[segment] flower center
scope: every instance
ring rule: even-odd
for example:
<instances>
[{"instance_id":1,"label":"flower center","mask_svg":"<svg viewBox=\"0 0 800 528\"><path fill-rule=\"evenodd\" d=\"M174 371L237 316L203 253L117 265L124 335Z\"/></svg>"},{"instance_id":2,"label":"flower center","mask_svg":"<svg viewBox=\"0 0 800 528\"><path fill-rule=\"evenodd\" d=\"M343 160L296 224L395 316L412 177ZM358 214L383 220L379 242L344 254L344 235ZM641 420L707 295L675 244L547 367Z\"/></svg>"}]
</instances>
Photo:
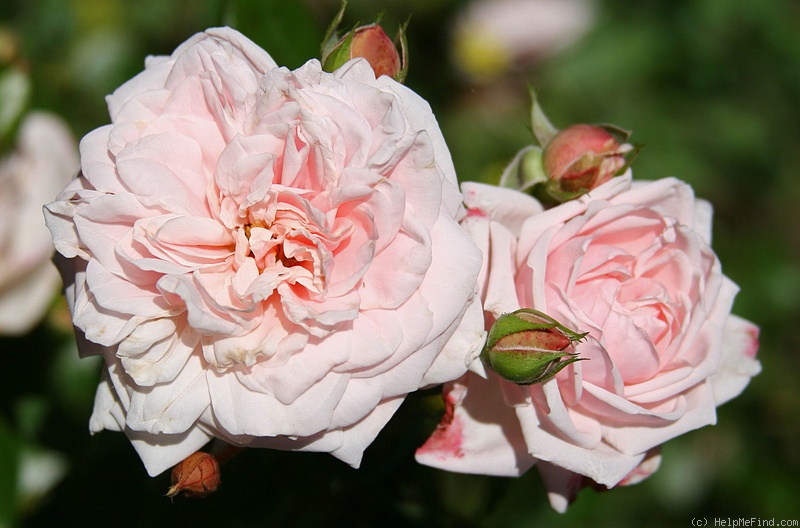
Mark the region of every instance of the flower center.
<instances>
[{"instance_id":1,"label":"flower center","mask_svg":"<svg viewBox=\"0 0 800 528\"><path fill-rule=\"evenodd\" d=\"M263 200L252 204L243 211L238 229L235 269L240 270L252 270L241 276L246 290L261 298L266 298L282 284L286 284L298 294L324 297L327 286L327 277L332 259L332 236L327 227L324 215L303 198L291 192L273 190Z\"/></svg>"},{"instance_id":2,"label":"flower center","mask_svg":"<svg viewBox=\"0 0 800 528\"><path fill-rule=\"evenodd\" d=\"M259 270L261 272L275 265L281 265L285 268L290 268L294 266L303 266L308 268L309 262L301 256L288 256L284 247L285 237L280 237L284 240L279 240L271 229L271 225L266 224L262 221L257 220L250 223L244 224L242 228L249 245L247 256L256 259ZM264 230L268 232L276 243L273 245L263 254L253 247L250 243L254 228ZM256 242L257 246L263 247L265 244ZM256 231L257 235L261 232Z\"/></svg>"}]
</instances>

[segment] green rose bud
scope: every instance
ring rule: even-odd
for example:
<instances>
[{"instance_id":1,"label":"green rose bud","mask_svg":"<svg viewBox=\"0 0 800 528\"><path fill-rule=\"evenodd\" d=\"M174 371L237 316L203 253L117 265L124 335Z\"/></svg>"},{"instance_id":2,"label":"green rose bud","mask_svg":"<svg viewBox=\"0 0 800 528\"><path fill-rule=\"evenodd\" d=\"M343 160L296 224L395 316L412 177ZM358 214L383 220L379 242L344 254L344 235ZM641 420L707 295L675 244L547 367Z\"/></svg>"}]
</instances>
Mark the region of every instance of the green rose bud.
<instances>
[{"instance_id":1,"label":"green rose bud","mask_svg":"<svg viewBox=\"0 0 800 528\"><path fill-rule=\"evenodd\" d=\"M584 359L577 357L577 353L566 351L569 347L585 338L588 333L577 333L565 327L548 315L532 309L522 309L500 316L493 324L481 355L482 361L503 378L518 384L525 385L543 382L551 378L571 363Z\"/></svg>"}]
</instances>

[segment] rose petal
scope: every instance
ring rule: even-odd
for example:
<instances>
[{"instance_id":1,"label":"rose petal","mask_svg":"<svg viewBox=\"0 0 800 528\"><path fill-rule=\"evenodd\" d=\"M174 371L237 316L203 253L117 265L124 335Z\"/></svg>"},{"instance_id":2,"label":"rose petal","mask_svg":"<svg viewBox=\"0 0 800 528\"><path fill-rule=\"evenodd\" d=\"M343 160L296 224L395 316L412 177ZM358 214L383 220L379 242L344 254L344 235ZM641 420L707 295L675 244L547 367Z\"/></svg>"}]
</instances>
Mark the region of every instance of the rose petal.
<instances>
[{"instance_id":1,"label":"rose petal","mask_svg":"<svg viewBox=\"0 0 800 528\"><path fill-rule=\"evenodd\" d=\"M484 382L474 374L470 373L445 387L446 412L442 422L424 445L418 449L415 456L418 462L434 467L462 473L477 473L502 476L520 476L537 461L529 455L513 410L504 406L498 386L498 378L491 374L488 382Z\"/></svg>"},{"instance_id":2,"label":"rose petal","mask_svg":"<svg viewBox=\"0 0 800 528\"><path fill-rule=\"evenodd\" d=\"M734 315L730 315L725 325L723 341L722 357L719 369L711 378L715 404L720 405L739 395L747 385L752 377L758 374L761 370L760 362L755 359L759 346L759 328L752 323Z\"/></svg>"}]
</instances>

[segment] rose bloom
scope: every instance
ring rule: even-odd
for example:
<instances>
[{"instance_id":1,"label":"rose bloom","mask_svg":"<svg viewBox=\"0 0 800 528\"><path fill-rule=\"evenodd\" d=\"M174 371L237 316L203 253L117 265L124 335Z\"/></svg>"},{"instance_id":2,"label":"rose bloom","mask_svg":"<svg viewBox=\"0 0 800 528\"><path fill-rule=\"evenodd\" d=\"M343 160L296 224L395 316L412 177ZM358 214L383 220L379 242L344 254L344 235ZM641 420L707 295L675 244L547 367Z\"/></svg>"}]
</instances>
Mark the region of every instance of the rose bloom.
<instances>
[{"instance_id":1,"label":"rose bloom","mask_svg":"<svg viewBox=\"0 0 800 528\"><path fill-rule=\"evenodd\" d=\"M384 76L376 79L366 60L353 60L334 73L324 73L315 60L294 71L278 67L268 54L237 32L223 27L193 36L170 56L148 57L145 70L107 97L112 123L88 134L81 143L82 174L46 209L47 222L61 256L67 296L83 354L103 354L107 373L98 390L90 428L125 431L152 476L172 466L216 436L234 445L328 452L357 467L365 450L410 391L460 376L481 344L482 316L474 285L481 263L480 251L457 223L464 211L448 149L428 105L409 89Z\"/></svg>"},{"instance_id":2,"label":"rose bloom","mask_svg":"<svg viewBox=\"0 0 800 528\"><path fill-rule=\"evenodd\" d=\"M462 185L468 212L463 224L484 251L484 267L478 279L488 326L500 315L528 306L547 313L570 329L589 334L574 350L587 360L572 363L547 382L531 385L516 385L482 369L477 360L472 372L445 387L446 415L438 429L418 451L417 459L424 464L459 472L517 476L537 464L554 507L562 512L588 480L607 487L637 482L659 467L658 445L674 437L716 421L715 407L739 394L757 371L758 327L729 313L738 287L721 273L720 263L710 247L712 209L707 202L696 200L690 187L675 179L632 183L629 172L574 200L545 211L535 199L516 191L472 183Z\"/></svg>"},{"instance_id":3,"label":"rose bloom","mask_svg":"<svg viewBox=\"0 0 800 528\"><path fill-rule=\"evenodd\" d=\"M22 334L30 330L43 316L49 304L56 295L60 284L59 275L51 260L54 252L52 242L41 216L42 205L53 199L78 171L79 163L75 139L63 121L51 114L38 111L26 115L20 126L14 149L0 161L0 270L0 334Z\"/></svg>"}]
</instances>

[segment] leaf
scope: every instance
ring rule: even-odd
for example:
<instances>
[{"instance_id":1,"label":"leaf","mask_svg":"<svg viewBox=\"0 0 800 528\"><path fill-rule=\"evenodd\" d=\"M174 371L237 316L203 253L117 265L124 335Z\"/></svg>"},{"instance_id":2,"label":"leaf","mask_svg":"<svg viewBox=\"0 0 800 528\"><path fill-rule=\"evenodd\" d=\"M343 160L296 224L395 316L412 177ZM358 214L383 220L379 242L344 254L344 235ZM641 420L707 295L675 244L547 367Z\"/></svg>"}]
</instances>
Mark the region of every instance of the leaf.
<instances>
[{"instance_id":1,"label":"leaf","mask_svg":"<svg viewBox=\"0 0 800 528\"><path fill-rule=\"evenodd\" d=\"M504 170L501 176L499 184L501 187L514 189L520 191L524 191L548 180L542 165L542 148L535 146L527 146L519 151L509 163Z\"/></svg>"},{"instance_id":2,"label":"leaf","mask_svg":"<svg viewBox=\"0 0 800 528\"><path fill-rule=\"evenodd\" d=\"M338 28L342 21L347 4L346 0L342 0L339 11L337 13L329 26L321 44L320 53L320 58L322 62L325 62L329 54L332 52L333 48L339 41Z\"/></svg>"},{"instance_id":3,"label":"leaf","mask_svg":"<svg viewBox=\"0 0 800 528\"><path fill-rule=\"evenodd\" d=\"M532 87L529 87L529 92L532 100L531 113L531 123L534 135L542 148L558 133L558 129L554 127L545 114L538 102L535 91Z\"/></svg>"}]
</instances>

